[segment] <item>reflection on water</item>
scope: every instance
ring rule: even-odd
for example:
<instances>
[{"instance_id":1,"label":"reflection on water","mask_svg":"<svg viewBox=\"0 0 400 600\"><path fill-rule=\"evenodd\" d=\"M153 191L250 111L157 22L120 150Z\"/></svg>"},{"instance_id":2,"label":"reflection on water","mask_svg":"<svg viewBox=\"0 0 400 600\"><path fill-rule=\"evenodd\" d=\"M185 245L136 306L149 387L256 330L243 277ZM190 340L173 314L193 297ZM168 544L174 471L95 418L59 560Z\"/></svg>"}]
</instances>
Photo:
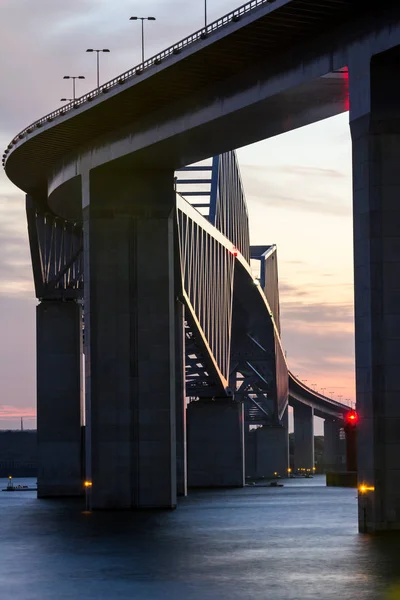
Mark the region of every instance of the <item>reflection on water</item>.
<instances>
[{"instance_id":1,"label":"reflection on water","mask_svg":"<svg viewBox=\"0 0 400 600\"><path fill-rule=\"evenodd\" d=\"M197 492L182 500L176 511L161 511L82 514L83 502L36 500L34 492L0 492L0 597L27 600L81 599L200 600L400 600L400 536L372 537L357 534L356 520L356 491L351 489L326 488L322 476L310 480L291 480L282 488L251 487L240 490ZM15 480L15 483L34 485L36 480ZM8 480L0 480L0 487L5 488Z\"/></svg>"}]
</instances>

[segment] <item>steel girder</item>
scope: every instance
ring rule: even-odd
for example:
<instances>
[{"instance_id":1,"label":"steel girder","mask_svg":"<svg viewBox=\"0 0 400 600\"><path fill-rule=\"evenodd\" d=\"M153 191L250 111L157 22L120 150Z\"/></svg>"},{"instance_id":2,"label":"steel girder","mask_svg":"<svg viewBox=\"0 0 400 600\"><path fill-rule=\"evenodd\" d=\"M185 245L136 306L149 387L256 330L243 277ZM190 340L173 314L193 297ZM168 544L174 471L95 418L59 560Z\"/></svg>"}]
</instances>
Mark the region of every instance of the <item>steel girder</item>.
<instances>
[{"instance_id":1,"label":"steel girder","mask_svg":"<svg viewBox=\"0 0 400 600\"><path fill-rule=\"evenodd\" d=\"M261 289L255 290L249 262L250 255L247 207L235 152L227 152L209 161L179 169L175 187L187 203L178 198L178 224L183 295L189 317L186 325L187 395L193 398L211 397L213 389L216 396L234 394L236 399L244 403L246 421L254 423L276 423L287 405L287 370L277 375L276 351L282 357L278 332L274 329L272 313L265 299L256 298L255 319L249 315L249 305L241 290L248 288L260 296ZM240 254L246 266L244 271L235 257ZM194 213L193 208L204 217Z\"/></svg>"},{"instance_id":2,"label":"steel girder","mask_svg":"<svg viewBox=\"0 0 400 600\"><path fill-rule=\"evenodd\" d=\"M177 170L176 185L177 192L182 196L195 208L219 231L231 242L233 247L237 248L249 263L250 258L248 212L236 152L230 151L214 157L202 164L191 165Z\"/></svg>"},{"instance_id":3,"label":"steel girder","mask_svg":"<svg viewBox=\"0 0 400 600\"><path fill-rule=\"evenodd\" d=\"M83 297L83 237L82 226L68 221L54 214L48 207L46 202L39 202L27 194L26 203L27 224L36 296L41 300L45 299L76 300Z\"/></svg>"},{"instance_id":4,"label":"steel girder","mask_svg":"<svg viewBox=\"0 0 400 600\"><path fill-rule=\"evenodd\" d=\"M184 211L184 201L178 199L177 219L183 298L186 306L187 324L186 328L187 394L191 397L208 397L232 395L229 388L230 344L233 292L233 277L234 255L209 232L201 226L202 217L198 215L200 222L194 219Z\"/></svg>"},{"instance_id":5,"label":"steel girder","mask_svg":"<svg viewBox=\"0 0 400 600\"><path fill-rule=\"evenodd\" d=\"M250 263L249 230L248 213L236 152L228 152L213 158L213 175L212 179L210 221L222 234L226 236L245 258Z\"/></svg>"},{"instance_id":6,"label":"steel girder","mask_svg":"<svg viewBox=\"0 0 400 600\"><path fill-rule=\"evenodd\" d=\"M186 382L187 396L192 399L234 395L236 401L244 402L246 422L277 424L287 406L288 378L286 364L272 313L261 287L255 284L249 264L236 247L190 204L178 195L177 200L177 216L182 292L187 314L186 333Z\"/></svg>"},{"instance_id":7,"label":"steel girder","mask_svg":"<svg viewBox=\"0 0 400 600\"><path fill-rule=\"evenodd\" d=\"M272 313L262 289L249 274L244 263L237 263L235 273L231 357L231 386L235 391L235 396L245 403L245 419L248 423L271 424L278 424L286 409L288 398L288 377L286 363L277 328Z\"/></svg>"}]
</instances>

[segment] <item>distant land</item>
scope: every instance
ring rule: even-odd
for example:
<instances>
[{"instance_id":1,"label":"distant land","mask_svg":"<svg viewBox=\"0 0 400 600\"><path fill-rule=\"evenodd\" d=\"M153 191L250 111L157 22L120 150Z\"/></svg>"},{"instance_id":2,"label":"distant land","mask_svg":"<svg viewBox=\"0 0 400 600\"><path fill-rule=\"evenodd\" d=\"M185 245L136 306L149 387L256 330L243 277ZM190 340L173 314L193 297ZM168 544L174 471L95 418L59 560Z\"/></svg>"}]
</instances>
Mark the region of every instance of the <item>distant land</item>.
<instances>
[{"instance_id":1,"label":"distant land","mask_svg":"<svg viewBox=\"0 0 400 600\"><path fill-rule=\"evenodd\" d=\"M6 477L10 476L17 477L37 477L37 430L0 430L0 477Z\"/></svg>"}]
</instances>

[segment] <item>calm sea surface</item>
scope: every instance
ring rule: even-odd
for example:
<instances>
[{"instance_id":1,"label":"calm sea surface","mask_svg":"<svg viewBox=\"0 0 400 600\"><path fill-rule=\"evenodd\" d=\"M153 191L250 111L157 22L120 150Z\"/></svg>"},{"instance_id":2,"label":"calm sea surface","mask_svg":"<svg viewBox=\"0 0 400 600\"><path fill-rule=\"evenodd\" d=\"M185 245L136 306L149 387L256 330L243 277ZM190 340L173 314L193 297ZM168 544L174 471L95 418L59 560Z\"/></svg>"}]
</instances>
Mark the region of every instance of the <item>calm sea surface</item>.
<instances>
[{"instance_id":1,"label":"calm sea surface","mask_svg":"<svg viewBox=\"0 0 400 600\"><path fill-rule=\"evenodd\" d=\"M107 599L162 600L390 600L400 599L400 536L374 538L356 533L356 490L326 488L323 476L309 480L290 480L281 488L249 487L239 490L192 493L180 502L178 509L170 512L98 513L83 516L80 502L36 500L35 492L0 493L0 599L35 600ZM36 480L14 480L15 483L34 485ZM7 480L0 480L0 488L6 487Z\"/></svg>"}]
</instances>

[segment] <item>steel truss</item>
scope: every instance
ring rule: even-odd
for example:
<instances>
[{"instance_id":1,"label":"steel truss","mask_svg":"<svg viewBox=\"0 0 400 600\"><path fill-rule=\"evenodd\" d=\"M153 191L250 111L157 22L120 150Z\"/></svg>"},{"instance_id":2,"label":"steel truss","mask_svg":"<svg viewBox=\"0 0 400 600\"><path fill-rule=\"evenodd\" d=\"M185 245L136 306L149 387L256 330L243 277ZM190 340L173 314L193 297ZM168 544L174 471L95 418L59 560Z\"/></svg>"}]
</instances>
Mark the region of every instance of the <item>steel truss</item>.
<instances>
[{"instance_id":1,"label":"steel truss","mask_svg":"<svg viewBox=\"0 0 400 600\"><path fill-rule=\"evenodd\" d=\"M186 347L187 397L202 398L215 396L232 395L245 406L245 420L249 423L278 424L285 410L288 399L288 380L286 364L272 313L261 287L255 286L249 263L250 255L247 209L235 152L229 152L202 164L193 165L180 170L176 179L178 233L183 295L188 317ZM195 350L192 339L196 339Z\"/></svg>"},{"instance_id":2,"label":"steel truss","mask_svg":"<svg viewBox=\"0 0 400 600\"><path fill-rule=\"evenodd\" d=\"M42 300L76 300L83 297L83 239L82 226L64 219L51 212L46 203L38 202L28 195L26 199L26 209L29 239L36 297Z\"/></svg>"},{"instance_id":3,"label":"steel truss","mask_svg":"<svg viewBox=\"0 0 400 600\"><path fill-rule=\"evenodd\" d=\"M252 423L277 423L287 405L287 370L272 314L261 288L255 286L249 263L250 255L247 209L235 152L230 152L214 158L206 164L187 167L177 172L176 188L182 195L177 194L176 224L177 236L179 292L185 305L185 342L186 394L189 399L230 397L245 404L245 421ZM70 300L81 301L83 297L83 233L81 224L68 221L54 214L45 203L27 196L26 205L28 228L36 295L41 300ZM184 194L191 202L184 199Z\"/></svg>"}]
</instances>

